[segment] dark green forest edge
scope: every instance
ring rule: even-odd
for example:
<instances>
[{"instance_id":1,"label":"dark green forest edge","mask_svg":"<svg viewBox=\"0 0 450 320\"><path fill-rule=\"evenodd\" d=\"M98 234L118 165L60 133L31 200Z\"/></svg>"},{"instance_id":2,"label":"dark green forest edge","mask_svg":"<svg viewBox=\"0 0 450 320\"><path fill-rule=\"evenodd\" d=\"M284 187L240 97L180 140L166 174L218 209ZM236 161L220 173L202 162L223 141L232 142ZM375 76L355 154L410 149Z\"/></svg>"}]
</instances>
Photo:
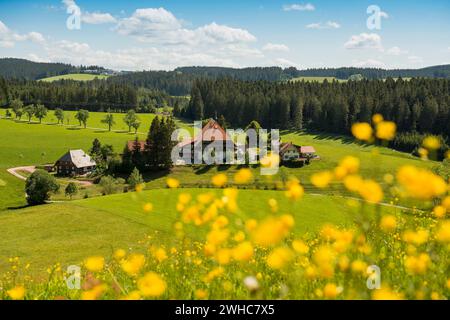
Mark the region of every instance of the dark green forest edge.
<instances>
[{"instance_id":1,"label":"dark green forest edge","mask_svg":"<svg viewBox=\"0 0 450 320\"><path fill-rule=\"evenodd\" d=\"M84 82L63 80L51 83L35 81L39 77L53 75L94 70L100 74L109 71L98 66L78 67L61 64L40 64L18 59L0 59L0 106L8 107L13 99L20 99L25 105L42 104L51 109L60 108L75 110L82 108L91 111L111 110L123 113L133 108L139 112L152 112L155 108L172 105L175 116L193 120L220 117L224 118L230 127L245 127L254 119L266 128L277 128L287 130L310 130L329 133L347 135L354 122L370 122L372 115L379 113L389 120L396 122L400 133L390 146L401 151L416 152L425 134L433 134L439 136L442 142L441 156L447 148L450 130L450 65L413 70L392 70L349 68L298 70L294 68L283 69L278 67L237 69L213 67L186 67L169 71L122 72L103 80ZM291 82L286 80L301 76L335 77L339 79L353 79L355 75L361 75L363 80L343 82Z\"/></svg>"}]
</instances>

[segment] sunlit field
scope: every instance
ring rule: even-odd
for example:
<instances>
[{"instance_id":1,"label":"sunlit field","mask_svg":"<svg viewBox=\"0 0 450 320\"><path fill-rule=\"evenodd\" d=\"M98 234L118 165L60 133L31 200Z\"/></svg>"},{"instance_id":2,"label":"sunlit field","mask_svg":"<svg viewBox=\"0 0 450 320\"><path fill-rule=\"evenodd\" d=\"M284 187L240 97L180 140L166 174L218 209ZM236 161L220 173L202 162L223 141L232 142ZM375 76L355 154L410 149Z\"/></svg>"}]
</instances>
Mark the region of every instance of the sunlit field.
<instances>
[{"instance_id":1,"label":"sunlit field","mask_svg":"<svg viewBox=\"0 0 450 320\"><path fill-rule=\"evenodd\" d=\"M50 77L39 80L41 81L48 82L52 82L62 80L87 81L91 81L97 79L101 80L106 79L109 77L105 75L81 74L68 74L66 75L65 75Z\"/></svg>"}]
</instances>

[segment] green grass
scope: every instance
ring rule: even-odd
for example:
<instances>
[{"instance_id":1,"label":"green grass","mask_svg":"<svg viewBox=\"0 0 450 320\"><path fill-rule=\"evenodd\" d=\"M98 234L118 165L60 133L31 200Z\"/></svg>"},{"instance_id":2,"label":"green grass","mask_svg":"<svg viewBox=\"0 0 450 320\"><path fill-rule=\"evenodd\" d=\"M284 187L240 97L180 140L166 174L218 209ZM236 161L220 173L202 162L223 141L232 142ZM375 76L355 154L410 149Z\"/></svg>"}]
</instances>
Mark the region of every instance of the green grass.
<instances>
[{"instance_id":1,"label":"green grass","mask_svg":"<svg viewBox=\"0 0 450 320\"><path fill-rule=\"evenodd\" d=\"M348 80L344 80L338 79L334 77L297 77L299 78L294 78L288 81L296 82L300 82L302 81L309 82L317 82L321 83L325 81L326 80L329 82L337 81L340 82L345 82Z\"/></svg>"},{"instance_id":2,"label":"green grass","mask_svg":"<svg viewBox=\"0 0 450 320\"><path fill-rule=\"evenodd\" d=\"M86 81L91 81L97 79L104 80L102 79L106 79L110 76L103 75L83 74L69 74L65 75L50 77L38 80L41 81L48 82L52 82L62 80Z\"/></svg>"},{"instance_id":3,"label":"green grass","mask_svg":"<svg viewBox=\"0 0 450 320\"><path fill-rule=\"evenodd\" d=\"M6 172L6 168L20 166L52 163L68 150L80 148L88 151L93 140L97 137L103 144L111 144L117 152L121 152L126 142L134 139L135 135L131 133L119 132L109 132L102 129L81 129L77 127L66 127L57 125L18 123L10 120L0 119L0 134L5 138L0 140L0 179L6 183L0 194L0 211L10 207L25 205L23 194L24 183ZM314 173L335 167L339 160L348 155L358 156L361 160L361 171L367 177L376 178L380 181L385 173L394 173L399 166L407 164L430 167L436 164L432 162L424 162L407 154L384 148L378 148L370 146L363 146L353 143L351 139L329 135L317 135L285 132L282 137L283 141L291 141L300 145L313 145L322 159L301 168L291 168L283 167L273 181L283 180L291 176L297 176L307 188L307 191L316 192L309 183L310 176ZM211 176L219 172L225 172L231 179L238 167L176 167L170 175L180 180L184 186L189 187L205 186L210 183ZM161 188L165 186L166 175L158 176L148 176L151 180L148 184L148 188ZM104 113L91 113L89 126L101 125L100 120L104 117ZM139 116L143 119L143 127L140 131L146 132L154 115L147 114ZM44 120L53 123L52 113ZM265 178L259 177L259 181L264 189ZM259 168L253 170L255 176L259 176ZM189 128L187 124L179 122L182 127ZM117 120L124 114L116 114ZM372 151L379 151L379 155L374 155Z\"/></svg>"},{"instance_id":4,"label":"green grass","mask_svg":"<svg viewBox=\"0 0 450 320\"><path fill-rule=\"evenodd\" d=\"M0 246L0 271L7 269L7 258L19 256L23 263L31 263L31 270L39 273L52 263L59 262L64 266L79 263L89 255L111 255L113 248L132 248L140 250L139 241L151 234L158 233L154 240L156 244L164 244L169 247L174 241L173 226L179 216L174 208L180 192L188 192L194 196L207 190L192 189L178 190L161 189L135 193L131 193L74 201L62 204L53 204L27 208L0 214L0 233L2 237L2 246ZM315 231L325 223L333 223L339 225L351 224L357 209L349 207L344 199L335 197L306 195L302 200L293 204L285 200L283 192L273 191L259 191L241 190L238 199L240 210L231 220L232 225L248 218L263 218L268 209L267 200L273 198L279 200L281 213L293 213L297 222L293 233L302 234ZM198 229L186 230L188 238L197 239L204 235L198 233ZM155 209L150 213L145 213L141 207L147 202L152 202ZM215 194L220 195L221 190L212 190Z\"/></svg>"}]
</instances>

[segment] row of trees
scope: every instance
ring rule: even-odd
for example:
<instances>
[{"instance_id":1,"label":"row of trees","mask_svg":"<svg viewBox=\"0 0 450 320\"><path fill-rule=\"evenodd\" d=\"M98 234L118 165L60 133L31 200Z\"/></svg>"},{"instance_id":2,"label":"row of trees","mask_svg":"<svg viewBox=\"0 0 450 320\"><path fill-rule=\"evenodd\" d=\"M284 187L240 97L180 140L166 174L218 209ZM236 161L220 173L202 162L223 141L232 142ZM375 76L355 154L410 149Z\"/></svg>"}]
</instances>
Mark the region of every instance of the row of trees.
<instances>
[{"instance_id":1,"label":"row of trees","mask_svg":"<svg viewBox=\"0 0 450 320\"><path fill-rule=\"evenodd\" d=\"M353 122L370 122L373 115L379 113L389 120L397 122L399 132L412 132L441 134L447 138L450 134L450 80L440 79L413 79L409 81L388 79L386 81L376 80L350 81L346 83L331 82L315 83L290 83L246 82L228 79L200 80L194 84L191 94L192 98L187 108L178 114L191 119L204 119L223 115L232 127L243 127L254 119L266 128L293 129L309 128L327 132L345 134L349 133Z\"/></svg>"}]
</instances>

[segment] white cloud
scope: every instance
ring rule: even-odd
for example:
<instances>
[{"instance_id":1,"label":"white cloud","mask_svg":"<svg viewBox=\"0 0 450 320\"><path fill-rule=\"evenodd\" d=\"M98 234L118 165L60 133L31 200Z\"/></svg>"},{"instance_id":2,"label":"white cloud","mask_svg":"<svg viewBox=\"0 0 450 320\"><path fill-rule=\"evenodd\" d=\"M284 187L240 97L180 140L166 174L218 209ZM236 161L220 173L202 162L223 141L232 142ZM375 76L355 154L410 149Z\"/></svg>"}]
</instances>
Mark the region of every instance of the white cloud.
<instances>
[{"instance_id":1,"label":"white cloud","mask_svg":"<svg viewBox=\"0 0 450 320\"><path fill-rule=\"evenodd\" d=\"M296 4L284 5L283 8L284 11L313 11L315 10L315 6L309 3L305 3L307 4Z\"/></svg>"},{"instance_id":2,"label":"white cloud","mask_svg":"<svg viewBox=\"0 0 450 320\"><path fill-rule=\"evenodd\" d=\"M296 63L287 59L282 58L278 58L274 60L275 64L284 68L294 67L299 68L300 68L299 64Z\"/></svg>"},{"instance_id":3,"label":"white cloud","mask_svg":"<svg viewBox=\"0 0 450 320\"><path fill-rule=\"evenodd\" d=\"M119 21L116 28L117 32L122 35L133 36L139 41L165 45L187 45L192 46L210 44L214 44L247 43L256 41L256 37L246 30L218 24L214 22L195 29L191 29L183 27L183 23L170 12L163 8L147 8L145 9L137 9L131 17L125 18Z\"/></svg>"},{"instance_id":4,"label":"white cloud","mask_svg":"<svg viewBox=\"0 0 450 320\"><path fill-rule=\"evenodd\" d=\"M284 52L288 52L290 51L289 47L283 44L280 44L268 43L261 49L264 51L269 51L274 52L272 51Z\"/></svg>"},{"instance_id":5,"label":"white cloud","mask_svg":"<svg viewBox=\"0 0 450 320\"><path fill-rule=\"evenodd\" d=\"M117 22L116 18L114 18L111 14L107 13L97 13L99 12L92 13L86 12L81 14L81 21L87 24L100 24L113 23Z\"/></svg>"},{"instance_id":6,"label":"white cloud","mask_svg":"<svg viewBox=\"0 0 450 320\"><path fill-rule=\"evenodd\" d=\"M316 30L325 29L338 29L342 26L338 23L333 21L329 21L325 23L316 23L308 24L306 27L306 28L311 29L318 29Z\"/></svg>"},{"instance_id":7,"label":"white cloud","mask_svg":"<svg viewBox=\"0 0 450 320\"><path fill-rule=\"evenodd\" d=\"M30 41L36 43L41 43L39 44L45 43L45 39L42 34L34 31L27 34L20 34L15 32L11 30L0 20L0 47L7 48L11 48L15 46L16 42Z\"/></svg>"},{"instance_id":8,"label":"white cloud","mask_svg":"<svg viewBox=\"0 0 450 320\"><path fill-rule=\"evenodd\" d=\"M413 56L408 56L408 58L407 58L409 62L409 63L414 64L422 64L424 62L423 58L418 56L412 55Z\"/></svg>"},{"instance_id":9,"label":"white cloud","mask_svg":"<svg viewBox=\"0 0 450 320\"><path fill-rule=\"evenodd\" d=\"M75 1L76 0L62 0L62 2L65 6L67 8L74 6L78 7L80 10L81 16L81 20L83 23L90 24L95 24L95 25L99 24L116 23L117 21L118 20L109 13L96 12L92 13L86 11L86 12L82 11Z\"/></svg>"},{"instance_id":10,"label":"white cloud","mask_svg":"<svg viewBox=\"0 0 450 320\"><path fill-rule=\"evenodd\" d=\"M354 61L353 64L354 67L365 68L386 68L386 64L380 61L372 59L367 59L369 60L361 61Z\"/></svg>"},{"instance_id":11,"label":"white cloud","mask_svg":"<svg viewBox=\"0 0 450 320\"><path fill-rule=\"evenodd\" d=\"M369 33L362 33L359 35L353 35L348 42L345 43L344 46L347 49L376 49L382 51L383 51L383 47L381 41L381 37L377 34L373 33L367 34Z\"/></svg>"},{"instance_id":12,"label":"white cloud","mask_svg":"<svg viewBox=\"0 0 450 320\"><path fill-rule=\"evenodd\" d=\"M380 17L383 18L388 19L389 17L388 13L384 12L385 11L380 11Z\"/></svg>"},{"instance_id":13,"label":"white cloud","mask_svg":"<svg viewBox=\"0 0 450 320\"><path fill-rule=\"evenodd\" d=\"M408 52L407 50L403 50L397 46L394 46L386 51L387 54L389 55L398 56L406 54L408 54Z\"/></svg>"}]
</instances>

